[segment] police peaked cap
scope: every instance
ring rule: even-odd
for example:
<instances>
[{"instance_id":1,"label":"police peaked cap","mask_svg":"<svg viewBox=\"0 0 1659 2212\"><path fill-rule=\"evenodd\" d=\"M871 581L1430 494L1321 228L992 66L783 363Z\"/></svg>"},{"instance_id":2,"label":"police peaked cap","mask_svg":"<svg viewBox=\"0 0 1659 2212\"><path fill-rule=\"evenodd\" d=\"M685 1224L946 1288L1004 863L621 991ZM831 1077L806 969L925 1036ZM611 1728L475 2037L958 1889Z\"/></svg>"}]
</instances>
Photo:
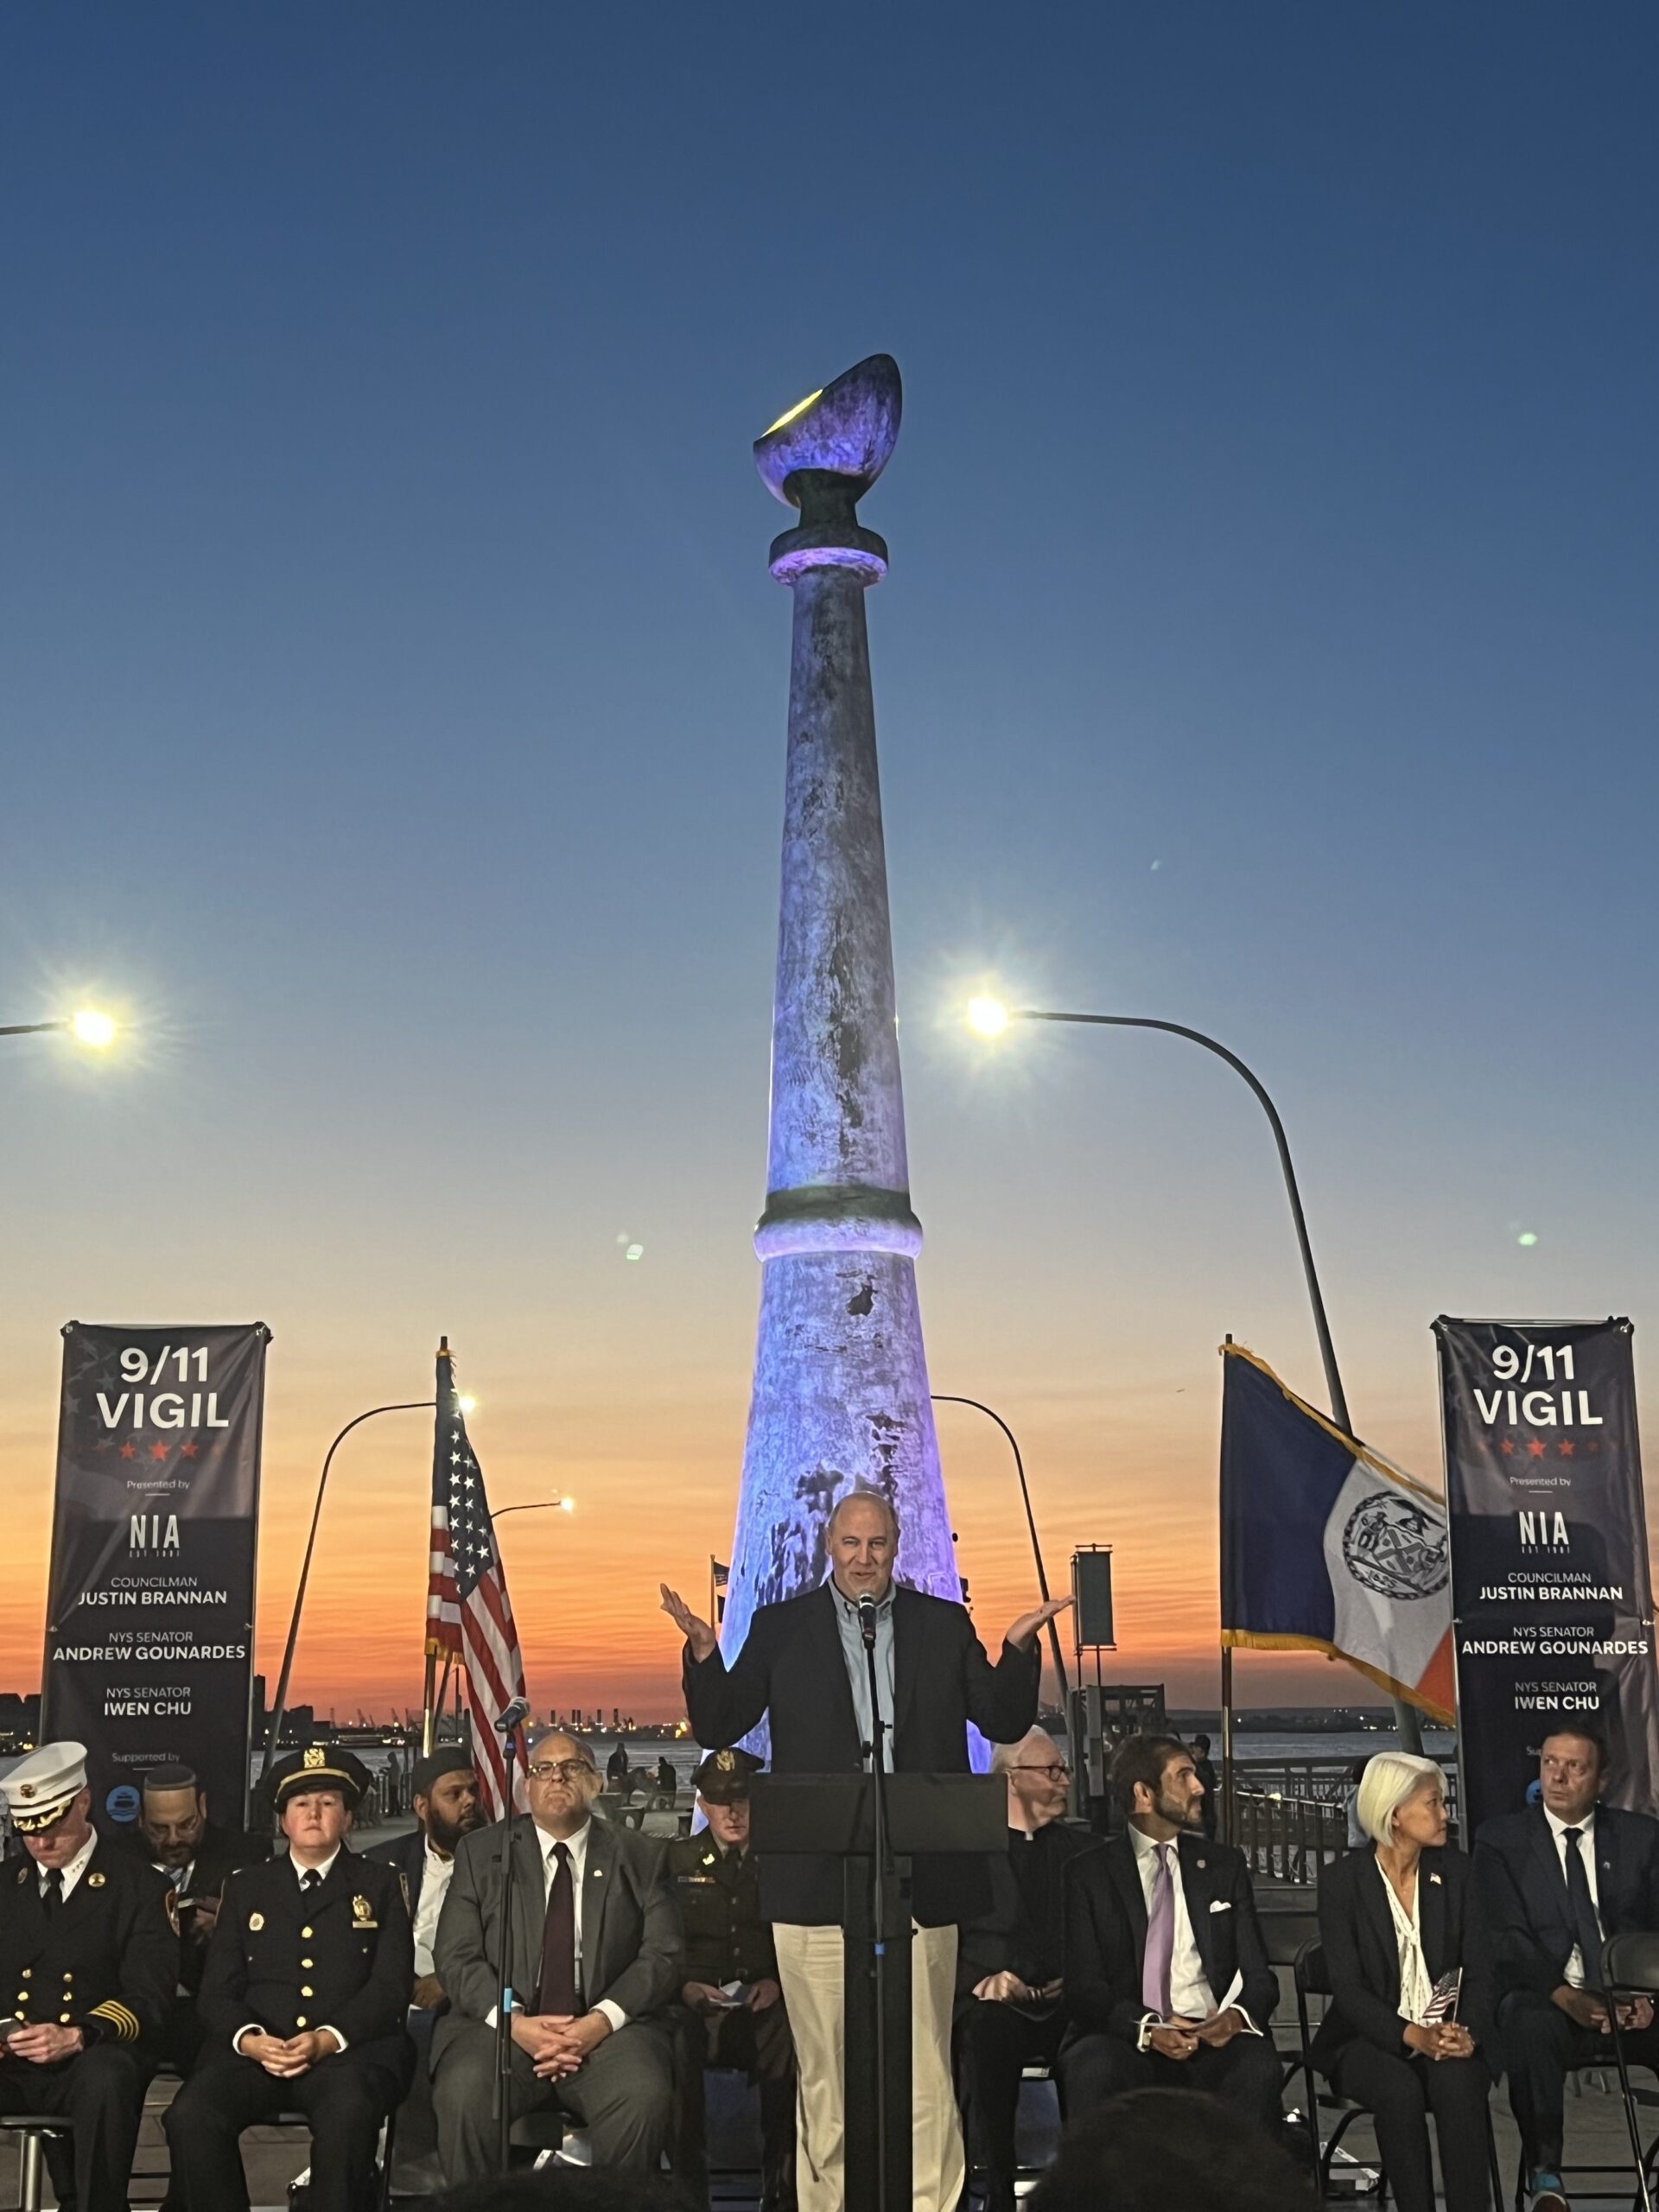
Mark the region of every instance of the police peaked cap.
<instances>
[{"instance_id":1,"label":"police peaked cap","mask_svg":"<svg viewBox=\"0 0 1659 2212\"><path fill-rule=\"evenodd\" d=\"M279 1813L290 1797L308 1790L332 1789L340 1793L349 1810L355 1812L372 1778L366 1766L353 1754L335 1745L313 1745L281 1760L272 1770L274 1804Z\"/></svg>"}]
</instances>

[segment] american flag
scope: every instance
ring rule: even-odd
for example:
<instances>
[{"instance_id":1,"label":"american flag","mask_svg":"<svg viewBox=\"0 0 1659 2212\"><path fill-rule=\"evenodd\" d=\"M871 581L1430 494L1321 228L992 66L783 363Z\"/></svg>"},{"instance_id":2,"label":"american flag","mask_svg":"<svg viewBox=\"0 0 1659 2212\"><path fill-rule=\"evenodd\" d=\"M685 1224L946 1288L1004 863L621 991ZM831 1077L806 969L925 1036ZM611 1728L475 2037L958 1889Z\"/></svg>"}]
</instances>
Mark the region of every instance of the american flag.
<instances>
[{"instance_id":1,"label":"american flag","mask_svg":"<svg viewBox=\"0 0 1659 2212\"><path fill-rule=\"evenodd\" d=\"M1423 2016L1421 2025L1433 2025L1444 2020L1455 2020L1460 1993L1462 1968L1451 1969L1435 1983Z\"/></svg>"},{"instance_id":2,"label":"american flag","mask_svg":"<svg viewBox=\"0 0 1659 2212\"><path fill-rule=\"evenodd\" d=\"M436 1404L426 1651L458 1659L465 1677L480 1802L491 1821L501 1817L506 1808L506 1766L494 1719L514 1699L526 1694L521 1650L487 1507L482 1474L471 1447L447 1349L437 1354ZM521 1760L514 1777L515 1809L524 1810Z\"/></svg>"}]
</instances>

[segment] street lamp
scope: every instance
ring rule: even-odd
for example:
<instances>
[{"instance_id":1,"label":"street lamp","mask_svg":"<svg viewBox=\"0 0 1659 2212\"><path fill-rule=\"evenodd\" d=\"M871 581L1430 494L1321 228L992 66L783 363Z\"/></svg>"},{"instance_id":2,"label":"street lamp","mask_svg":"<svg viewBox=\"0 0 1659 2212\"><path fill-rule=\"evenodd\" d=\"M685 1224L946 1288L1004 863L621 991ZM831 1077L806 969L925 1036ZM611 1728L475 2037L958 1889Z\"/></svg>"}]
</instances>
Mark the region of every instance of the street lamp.
<instances>
[{"instance_id":1,"label":"street lamp","mask_svg":"<svg viewBox=\"0 0 1659 2212\"><path fill-rule=\"evenodd\" d=\"M1047 1604L1051 1593L1020 1449L1011 1427L994 1408L974 1398L950 1394L931 1393L933 1402L959 1404L978 1410L992 1421L1005 1436L1012 1452L1029 1532L1040 1597ZM1075 1777L1077 1769L1069 1687L1056 1624L1052 1618L1047 1625L1061 1712Z\"/></svg>"},{"instance_id":2,"label":"street lamp","mask_svg":"<svg viewBox=\"0 0 1659 2212\"><path fill-rule=\"evenodd\" d=\"M347 1422L333 1440L323 1462L313 1514L260 1770L263 1783L275 1756L283 1721L302 1613L326 1489L334 1452L348 1433L362 1423L378 1415L403 1410L434 1410L438 1401L400 1402L368 1409Z\"/></svg>"},{"instance_id":3,"label":"street lamp","mask_svg":"<svg viewBox=\"0 0 1659 2212\"><path fill-rule=\"evenodd\" d=\"M1013 1021L1036 1021L1095 1027L1127 1027L1162 1032L1186 1039L1223 1060L1245 1082L1262 1108L1273 1132L1301 1258L1333 1421L1345 1432L1351 1433L1351 1426L1286 1132L1275 1105L1260 1079L1241 1058L1213 1038L1186 1026L1152 1018L1029 1008L1007 1008L992 997L972 1000L967 1010L970 1027L987 1038L999 1034ZM1421 1751L1421 1731L1415 1710L1397 1698L1393 1702L1396 1732L1404 1748Z\"/></svg>"},{"instance_id":4,"label":"street lamp","mask_svg":"<svg viewBox=\"0 0 1659 2212\"><path fill-rule=\"evenodd\" d=\"M96 1050L106 1049L114 1040L118 1026L108 1014L87 1007L66 1017L35 1023L0 1025L0 1037L16 1036L63 1032L73 1035L78 1042Z\"/></svg>"},{"instance_id":5,"label":"street lamp","mask_svg":"<svg viewBox=\"0 0 1659 2212\"><path fill-rule=\"evenodd\" d=\"M500 1509L488 1516L492 1524L507 1514L531 1510L556 1510L569 1514L575 1510L575 1502L574 1497L567 1496L553 1499L516 1504Z\"/></svg>"}]
</instances>

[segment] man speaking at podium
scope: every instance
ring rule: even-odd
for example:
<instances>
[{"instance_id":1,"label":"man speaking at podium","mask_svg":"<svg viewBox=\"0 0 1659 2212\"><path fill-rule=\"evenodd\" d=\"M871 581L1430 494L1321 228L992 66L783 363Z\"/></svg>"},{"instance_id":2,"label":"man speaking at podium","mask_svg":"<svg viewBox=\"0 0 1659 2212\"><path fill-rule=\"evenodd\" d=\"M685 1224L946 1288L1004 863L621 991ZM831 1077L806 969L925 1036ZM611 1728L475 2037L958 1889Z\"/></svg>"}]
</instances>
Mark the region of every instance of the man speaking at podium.
<instances>
[{"instance_id":1,"label":"man speaking at podium","mask_svg":"<svg viewBox=\"0 0 1659 2212\"><path fill-rule=\"evenodd\" d=\"M994 1742L1017 1741L1035 1721L1041 1667L1037 1630L1072 1601L1067 1597L1029 1611L1010 1626L996 1664L990 1663L963 1605L893 1585L899 1529L891 1503L878 1492L855 1489L837 1502L825 1529L831 1578L817 1591L755 1611L743 1649L728 1669L711 1627L664 1586L662 1605L687 1638L683 1676L691 1732L705 1751L733 1747L769 1714L773 1772L825 1775L868 1770L874 1731L863 1630L874 1610L875 1670L887 1769L899 1772L967 1772L969 1722ZM800 2122L797 2181L800 2212L842 2212L843 2145L842 1864L835 1856L765 1859L760 1861L761 1912L771 1921L800 2073ZM914 2212L953 2212L964 2181L963 2149L949 2062L958 1923L989 1908L988 1863L973 1858L918 1857L913 1863L912 1999Z\"/></svg>"}]
</instances>

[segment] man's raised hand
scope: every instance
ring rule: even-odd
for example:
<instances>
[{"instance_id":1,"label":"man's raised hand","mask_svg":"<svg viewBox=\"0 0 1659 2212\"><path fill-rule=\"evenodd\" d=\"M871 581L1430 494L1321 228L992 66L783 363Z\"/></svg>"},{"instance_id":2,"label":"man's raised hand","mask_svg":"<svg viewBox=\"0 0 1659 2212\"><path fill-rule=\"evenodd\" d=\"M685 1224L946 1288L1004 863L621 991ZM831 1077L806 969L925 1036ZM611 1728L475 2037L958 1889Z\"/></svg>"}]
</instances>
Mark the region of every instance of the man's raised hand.
<instances>
[{"instance_id":1,"label":"man's raised hand","mask_svg":"<svg viewBox=\"0 0 1659 2212\"><path fill-rule=\"evenodd\" d=\"M715 1632L708 1623L694 1614L681 1597L664 1583L660 1587L662 1610L672 1619L690 1645L694 1661L700 1664L711 1656L718 1646Z\"/></svg>"},{"instance_id":2,"label":"man's raised hand","mask_svg":"<svg viewBox=\"0 0 1659 2212\"><path fill-rule=\"evenodd\" d=\"M1005 1643L1017 1649L1028 1650L1039 1630L1074 1603L1070 1595L1045 1602L1016 1619L1006 1631Z\"/></svg>"}]
</instances>

